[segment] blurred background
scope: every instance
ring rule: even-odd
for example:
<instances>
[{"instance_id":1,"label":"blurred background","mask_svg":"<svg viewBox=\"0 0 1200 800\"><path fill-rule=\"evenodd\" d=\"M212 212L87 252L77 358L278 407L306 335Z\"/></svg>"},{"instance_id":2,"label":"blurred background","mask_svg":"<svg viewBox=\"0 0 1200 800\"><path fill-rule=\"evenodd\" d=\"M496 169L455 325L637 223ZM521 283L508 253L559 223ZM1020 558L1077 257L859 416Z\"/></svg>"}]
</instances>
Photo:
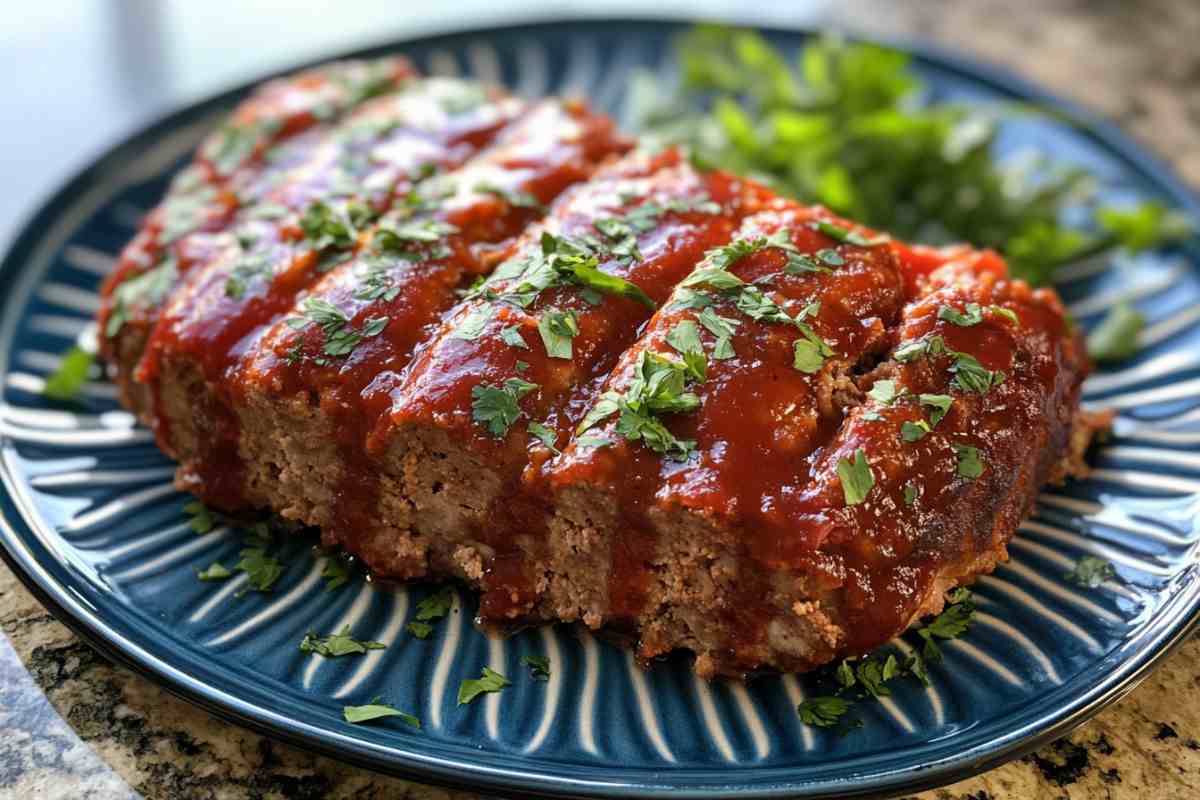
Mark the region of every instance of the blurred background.
<instances>
[{"instance_id":1,"label":"blurred background","mask_svg":"<svg viewBox=\"0 0 1200 800\"><path fill-rule=\"evenodd\" d=\"M270 72L351 49L429 33L502 23L573 17L654 17L721 20L780 26L828 25L903 38L923 38L1012 66L1131 128L1192 180L1200 180L1200 150L1193 141L1190 121L1200 117L1200 93L1195 89L1200 53L1186 44L1200 38L1200 3L1190 0L866 0L625 0L451 0L429 3L388 0L253 0L73 0L69 3L20 3L0 19L0 118L5 124L5 192L0 193L0 247L7 243L24 217L59 184L111 144L172 109Z\"/></svg>"}]
</instances>

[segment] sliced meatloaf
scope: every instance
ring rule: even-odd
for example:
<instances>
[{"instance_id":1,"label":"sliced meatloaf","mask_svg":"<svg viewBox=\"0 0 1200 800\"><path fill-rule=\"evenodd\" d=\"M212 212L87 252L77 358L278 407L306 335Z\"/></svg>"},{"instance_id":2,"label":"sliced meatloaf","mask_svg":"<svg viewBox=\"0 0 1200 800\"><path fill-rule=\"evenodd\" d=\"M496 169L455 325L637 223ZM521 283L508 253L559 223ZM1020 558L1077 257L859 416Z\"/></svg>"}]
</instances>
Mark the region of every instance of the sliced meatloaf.
<instances>
[{"instance_id":1,"label":"sliced meatloaf","mask_svg":"<svg viewBox=\"0 0 1200 800\"><path fill-rule=\"evenodd\" d=\"M469 82L416 76L404 61L338 64L270 84L239 107L231 124L208 140L127 249L104 289L102 353L114 366L123 401L153 425L161 447L180 461L177 483L226 512L265 508L321 530L324 544L347 548L381 578L457 577L482 590L480 621L496 627L560 619L621 631L647 660L680 648L694 651L700 675L808 669L844 654L864 653L942 605L943 592L993 567L1042 484L1083 470L1082 452L1099 420L1077 410L1087 358L1054 293L1011 281L1000 258L963 247L942 250L905 246L727 173L699 169L677 150L628 153L632 143L578 101L523 101Z\"/></svg>"}]
</instances>

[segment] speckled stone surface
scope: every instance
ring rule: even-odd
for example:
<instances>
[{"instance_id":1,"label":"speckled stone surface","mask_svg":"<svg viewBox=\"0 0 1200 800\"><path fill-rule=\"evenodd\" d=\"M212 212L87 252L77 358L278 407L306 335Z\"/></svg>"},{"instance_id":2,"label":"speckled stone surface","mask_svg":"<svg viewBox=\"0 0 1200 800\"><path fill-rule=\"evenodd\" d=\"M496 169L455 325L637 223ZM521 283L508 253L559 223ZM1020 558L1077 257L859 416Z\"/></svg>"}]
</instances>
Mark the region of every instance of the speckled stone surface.
<instances>
[{"instance_id":1,"label":"speckled stone surface","mask_svg":"<svg viewBox=\"0 0 1200 800\"><path fill-rule=\"evenodd\" d=\"M456 793L381 776L280 745L220 721L105 660L52 618L4 567L0 568L0 797L45 800L102 800L131 798L229 800L444 798ZM1200 185L1200 3L1195 0L987 0L923 2L870 1L839 3L835 22L863 31L926 38L1012 68L1114 120L1170 162L1192 185ZM1200 797L1200 639L1189 640L1127 697L1063 739L1031 755L960 784L914 796L920 800L982 800L1060 798L1075 800L1182 800Z\"/></svg>"}]
</instances>

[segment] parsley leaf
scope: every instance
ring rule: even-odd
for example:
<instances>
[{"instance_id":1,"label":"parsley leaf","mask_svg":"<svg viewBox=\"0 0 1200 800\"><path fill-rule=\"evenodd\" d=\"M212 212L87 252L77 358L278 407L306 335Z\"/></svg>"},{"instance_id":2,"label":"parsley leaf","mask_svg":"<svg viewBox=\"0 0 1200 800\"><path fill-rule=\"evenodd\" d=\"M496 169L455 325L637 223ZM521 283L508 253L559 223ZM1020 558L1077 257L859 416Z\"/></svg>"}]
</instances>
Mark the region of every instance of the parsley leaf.
<instances>
[{"instance_id":1,"label":"parsley leaf","mask_svg":"<svg viewBox=\"0 0 1200 800\"><path fill-rule=\"evenodd\" d=\"M980 450L973 446L954 444L952 446L958 458L957 469L958 475L969 480L973 480L983 475L984 463L980 457Z\"/></svg>"},{"instance_id":2,"label":"parsley leaf","mask_svg":"<svg viewBox=\"0 0 1200 800\"><path fill-rule=\"evenodd\" d=\"M855 673L858 681L869 695L876 698L890 696L891 692L886 683L899 674L899 665L894 655L890 654L883 660L871 658L857 662Z\"/></svg>"},{"instance_id":3,"label":"parsley leaf","mask_svg":"<svg viewBox=\"0 0 1200 800\"><path fill-rule=\"evenodd\" d=\"M1067 580L1076 585L1087 588L1096 588L1108 580L1116 577L1116 572L1111 562L1091 555L1084 555L1075 565L1073 569L1064 576Z\"/></svg>"},{"instance_id":4,"label":"parsley leaf","mask_svg":"<svg viewBox=\"0 0 1200 800\"><path fill-rule=\"evenodd\" d=\"M966 312L961 312L949 305L940 306L937 315L938 319L949 322L960 327L969 327L979 324L983 319L982 307L974 302L966 304Z\"/></svg>"},{"instance_id":5,"label":"parsley leaf","mask_svg":"<svg viewBox=\"0 0 1200 800\"><path fill-rule=\"evenodd\" d=\"M248 582L236 595L240 597L251 589L260 592L268 592L283 573L283 567L277 559L268 555L263 547L251 547L240 551L241 559L235 567L247 574Z\"/></svg>"},{"instance_id":6,"label":"parsley leaf","mask_svg":"<svg viewBox=\"0 0 1200 800\"><path fill-rule=\"evenodd\" d=\"M42 390L43 397L61 401L70 401L77 398L88 378L95 359L95 354L87 351L78 346L74 346L64 354L56 370L46 381Z\"/></svg>"},{"instance_id":7,"label":"parsley leaf","mask_svg":"<svg viewBox=\"0 0 1200 800\"><path fill-rule=\"evenodd\" d=\"M357 641L350 635L350 625L345 625L341 630L334 634L324 638L313 632L308 632L300 643L299 648L302 652L315 654L328 658L352 654L364 654L370 650L377 650L386 648L384 644L376 641Z\"/></svg>"},{"instance_id":8,"label":"parsley leaf","mask_svg":"<svg viewBox=\"0 0 1200 800\"><path fill-rule=\"evenodd\" d=\"M197 576L200 581L215 581L227 579L232 576L232 572L219 562L213 562L207 569L197 571Z\"/></svg>"},{"instance_id":9,"label":"parsley leaf","mask_svg":"<svg viewBox=\"0 0 1200 800\"><path fill-rule=\"evenodd\" d=\"M485 666L479 679L466 679L461 682L458 694L458 705L468 704L481 694L498 692L512 683L507 678L499 673L492 670Z\"/></svg>"},{"instance_id":10,"label":"parsley leaf","mask_svg":"<svg viewBox=\"0 0 1200 800\"><path fill-rule=\"evenodd\" d=\"M105 326L104 335L111 339L118 333L128 319L132 308L136 306L149 307L162 302L179 277L175 260L167 257L157 266L139 275L126 279L113 290L112 296L113 300Z\"/></svg>"},{"instance_id":11,"label":"parsley leaf","mask_svg":"<svg viewBox=\"0 0 1200 800\"><path fill-rule=\"evenodd\" d=\"M901 438L906 442L910 443L918 441L925 437L931 430L930 425L923 419L919 419L915 421L905 420L901 426Z\"/></svg>"},{"instance_id":12,"label":"parsley leaf","mask_svg":"<svg viewBox=\"0 0 1200 800\"><path fill-rule=\"evenodd\" d=\"M190 515L189 526L195 533L202 534L206 534L213 530L215 524L213 516L210 510L199 500L193 500L184 505L183 511Z\"/></svg>"},{"instance_id":13,"label":"parsley leaf","mask_svg":"<svg viewBox=\"0 0 1200 800\"><path fill-rule=\"evenodd\" d=\"M544 210L545 206L531 193L517 189L507 189L490 183L482 183L474 186L474 191L480 194L490 194L502 200L514 208L528 208L538 210Z\"/></svg>"},{"instance_id":14,"label":"parsley leaf","mask_svg":"<svg viewBox=\"0 0 1200 800\"><path fill-rule=\"evenodd\" d=\"M950 640L961 636L968 630L975 611L975 605L970 592L962 587L949 595L950 602L938 616L922 627L918 628L917 632L925 642L923 656L926 661L938 663L943 656L934 639Z\"/></svg>"},{"instance_id":15,"label":"parsley leaf","mask_svg":"<svg viewBox=\"0 0 1200 800\"><path fill-rule=\"evenodd\" d=\"M712 357L718 360L723 360L735 357L732 340L741 321L731 318L721 316L710 306L705 306L695 318L704 328L717 337L713 350Z\"/></svg>"},{"instance_id":16,"label":"parsley leaf","mask_svg":"<svg viewBox=\"0 0 1200 800\"><path fill-rule=\"evenodd\" d=\"M851 707L851 702L836 696L822 696L806 700L798 705L797 709L801 720L804 724L825 728L834 726Z\"/></svg>"},{"instance_id":17,"label":"parsley leaf","mask_svg":"<svg viewBox=\"0 0 1200 800\"><path fill-rule=\"evenodd\" d=\"M517 378L508 378L501 387L485 384L479 384L472 389L472 407L473 417L476 422L483 424L494 437L501 438L505 436L510 428L522 414L519 403L523 397L538 387L534 384Z\"/></svg>"},{"instance_id":18,"label":"parsley leaf","mask_svg":"<svg viewBox=\"0 0 1200 800\"><path fill-rule=\"evenodd\" d=\"M467 314L455 327L450 336L454 338L466 340L474 340L480 337L492 317L493 310L489 305L476 309Z\"/></svg>"},{"instance_id":19,"label":"parsley leaf","mask_svg":"<svg viewBox=\"0 0 1200 800\"><path fill-rule=\"evenodd\" d=\"M548 356L552 358L571 359L573 355L572 339L580 333L576 313L572 310L563 311L556 309L551 309L544 312L538 320L538 329Z\"/></svg>"},{"instance_id":20,"label":"parsley leaf","mask_svg":"<svg viewBox=\"0 0 1200 800\"><path fill-rule=\"evenodd\" d=\"M560 452L555 446L557 435L553 430L541 423L532 420L527 427L528 432L549 449L556 454Z\"/></svg>"},{"instance_id":21,"label":"parsley leaf","mask_svg":"<svg viewBox=\"0 0 1200 800\"><path fill-rule=\"evenodd\" d=\"M521 349L529 350L531 348L520 333L520 326L516 325L512 325L502 329L500 335L501 340L506 344Z\"/></svg>"},{"instance_id":22,"label":"parsley leaf","mask_svg":"<svg viewBox=\"0 0 1200 800\"><path fill-rule=\"evenodd\" d=\"M1138 335L1145 325L1145 319L1143 315L1127 303L1120 303L1112 308L1097 327L1088 336L1086 342L1089 356L1095 361L1108 362L1124 360L1136 353L1138 346L1137 341Z\"/></svg>"},{"instance_id":23,"label":"parsley leaf","mask_svg":"<svg viewBox=\"0 0 1200 800\"><path fill-rule=\"evenodd\" d=\"M887 379L882 379L874 382L874 383L868 394L871 398L882 405L889 405L893 402L897 395L896 381Z\"/></svg>"},{"instance_id":24,"label":"parsley leaf","mask_svg":"<svg viewBox=\"0 0 1200 800\"><path fill-rule=\"evenodd\" d=\"M449 613L453 606L454 598L454 592L448 587L443 587L437 592L420 601L417 606L416 619L422 621L441 619Z\"/></svg>"},{"instance_id":25,"label":"parsley leaf","mask_svg":"<svg viewBox=\"0 0 1200 800\"><path fill-rule=\"evenodd\" d=\"M406 629L415 637L423 640L428 638L431 634L433 630L433 626L425 622L417 621L411 621L406 625Z\"/></svg>"},{"instance_id":26,"label":"parsley leaf","mask_svg":"<svg viewBox=\"0 0 1200 800\"><path fill-rule=\"evenodd\" d=\"M412 715L398 710L388 705L375 703L361 706L345 706L343 710L344 718L348 723L357 724L388 717L399 717L401 721L415 728L421 728L420 720Z\"/></svg>"},{"instance_id":27,"label":"parsley leaf","mask_svg":"<svg viewBox=\"0 0 1200 800\"><path fill-rule=\"evenodd\" d=\"M953 402L953 398L947 395L925 394L923 393L918 396L919 403L923 406L931 407L930 420L931 424L935 426L943 419L948 412Z\"/></svg>"},{"instance_id":28,"label":"parsley leaf","mask_svg":"<svg viewBox=\"0 0 1200 800\"><path fill-rule=\"evenodd\" d=\"M698 325L690 320L683 320L676 324L668 333L666 337L666 342L682 355L688 375L691 379L698 381L705 381L707 374L707 359L700 338Z\"/></svg>"},{"instance_id":29,"label":"parsley leaf","mask_svg":"<svg viewBox=\"0 0 1200 800\"><path fill-rule=\"evenodd\" d=\"M837 224L822 220L812 223L812 227L823 234L839 242L864 247L872 247L885 243L890 240L885 236L870 238Z\"/></svg>"},{"instance_id":30,"label":"parsley leaf","mask_svg":"<svg viewBox=\"0 0 1200 800\"><path fill-rule=\"evenodd\" d=\"M902 489L903 495L903 501L906 506L911 506L916 500L919 495L919 489L910 482L905 484Z\"/></svg>"},{"instance_id":31,"label":"parsley leaf","mask_svg":"<svg viewBox=\"0 0 1200 800\"><path fill-rule=\"evenodd\" d=\"M363 339L378 336L385 328L390 320L386 317L375 317L364 320L361 328L357 329L351 326L349 318L339 309L327 300L316 296L308 296L301 309L304 316L288 318L285 323L293 329L302 330L312 324L319 326L324 338L322 349L324 356L315 358L315 363L323 366L329 363L328 357L338 358L349 355Z\"/></svg>"},{"instance_id":32,"label":"parsley leaf","mask_svg":"<svg viewBox=\"0 0 1200 800\"><path fill-rule=\"evenodd\" d=\"M548 680L550 676L550 660L547 656L530 655L526 655L521 657L521 662L530 668L532 677L536 680Z\"/></svg>"},{"instance_id":33,"label":"parsley leaf","mask_svg":"<svg viewBox=\"0 0 1200 800\"><path fill-rule=\"evenodd\" d=\"M861 448L856 448L852 459L838 458L837 469L843 491L846 506L861 504L875 484L875 478L867 460L865 451Z\"/></svg>"},{"instance_id":34,"label":"parsley leaf","mask_svg":"<svg viewBox=\"0 0 1200 800\"><path fill-rule=\"evenodd\" d=\"M332 591L347 583L351 575L350 565L341 555L334 554L326 557L322 568L321 577L327 579L323 591L328 592Z\"/></svg>"}]
</instances>

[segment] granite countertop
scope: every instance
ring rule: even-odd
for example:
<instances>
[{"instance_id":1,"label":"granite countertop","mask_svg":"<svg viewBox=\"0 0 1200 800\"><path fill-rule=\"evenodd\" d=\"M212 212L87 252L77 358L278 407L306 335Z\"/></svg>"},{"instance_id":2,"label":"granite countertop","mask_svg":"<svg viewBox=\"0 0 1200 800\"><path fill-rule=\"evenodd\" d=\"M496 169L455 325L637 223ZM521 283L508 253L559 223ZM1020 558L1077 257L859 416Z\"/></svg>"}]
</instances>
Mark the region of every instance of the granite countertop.
<instances>
[{"instance_id":1,"label":"granite countertop","mask_svg":"<svg viewBox=\"0 0 1200 800\"><path fill-rule=\"evenodd\" d=\"M433 798L459 794L375 774L278 744L213 718L100 656L54 619L0 564L0 797L75 800L138 797L174 800L184 798ZM835 20L855 30L925 38L1010 67L1110 118L1165 158L1187 180L1200 187L1200 28L1200 4L1190 0L1094 0L994 0L918 2L859 0L836 4ZM1068 798L1078 800L1197 797L1200 772L1200 637L1186 642L1131 694L1064 738L1027 757L951 787L914 796L922 800L999 800L1003 798Z\"/></svg>"}]
</instances>

